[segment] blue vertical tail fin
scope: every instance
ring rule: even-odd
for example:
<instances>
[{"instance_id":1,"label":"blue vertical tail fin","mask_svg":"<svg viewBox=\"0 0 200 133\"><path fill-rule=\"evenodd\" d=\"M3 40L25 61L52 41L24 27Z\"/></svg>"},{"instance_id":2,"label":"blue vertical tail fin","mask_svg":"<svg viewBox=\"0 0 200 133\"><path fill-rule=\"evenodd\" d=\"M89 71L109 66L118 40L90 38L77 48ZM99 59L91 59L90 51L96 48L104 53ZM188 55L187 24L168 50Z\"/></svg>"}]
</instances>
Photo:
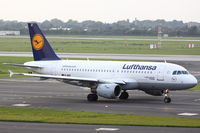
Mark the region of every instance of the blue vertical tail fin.
<instances>
[{"instance_id":1,"label":"blue vertical tail fin","mask_svg":"<svg viewBox=\"0 0 200 133\"><path fill-rule=\"evenodd\" d=\"M36 23L28 23L29 32L31 41L32 49L35 62L36 61L38 61L43 60L41 61L50 60L60 60L60 59L55 53L51 47L49 43L40 29Z\"/></svg>"}]
</instances>

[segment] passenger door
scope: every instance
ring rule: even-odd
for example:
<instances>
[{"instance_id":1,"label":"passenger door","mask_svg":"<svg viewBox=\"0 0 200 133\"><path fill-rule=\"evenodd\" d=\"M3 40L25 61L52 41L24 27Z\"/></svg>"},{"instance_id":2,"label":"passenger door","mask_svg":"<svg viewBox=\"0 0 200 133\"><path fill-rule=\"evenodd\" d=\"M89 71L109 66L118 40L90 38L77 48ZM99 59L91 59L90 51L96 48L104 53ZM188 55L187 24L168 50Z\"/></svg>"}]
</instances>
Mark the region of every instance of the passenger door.
<instances>
[{"instance_id":1,"label":"passenger door","mask_svg":"<svg viewBox=\"0 0 200 133\"><path fill-rule=\"evenodd\" d=\"M160 66L157 72L157 81L164 81L164 69L162 65L161 68Z\"/></svg>"}]
</instances>

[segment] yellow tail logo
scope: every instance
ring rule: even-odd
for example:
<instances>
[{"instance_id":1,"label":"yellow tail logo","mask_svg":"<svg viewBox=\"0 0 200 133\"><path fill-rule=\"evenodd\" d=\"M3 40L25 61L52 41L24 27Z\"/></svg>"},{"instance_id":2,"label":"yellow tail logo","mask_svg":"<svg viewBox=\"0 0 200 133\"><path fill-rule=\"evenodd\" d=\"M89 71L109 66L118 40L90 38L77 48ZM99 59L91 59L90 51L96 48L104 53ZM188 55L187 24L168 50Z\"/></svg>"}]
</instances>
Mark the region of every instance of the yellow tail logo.
<instances>
[{"instance_id":1,"label":"yellow tail logo","mask_svg":"<svg viewBox=\"0 0 200 133\"><path fill-rule=\"evenodd\" d=\"M43 48L42 47L44 46L44 40L42 36L43 35L37 34L36 33L32 39L32 43L33 47L35 50L39 50Z\"/></svg>"}]
</instances>

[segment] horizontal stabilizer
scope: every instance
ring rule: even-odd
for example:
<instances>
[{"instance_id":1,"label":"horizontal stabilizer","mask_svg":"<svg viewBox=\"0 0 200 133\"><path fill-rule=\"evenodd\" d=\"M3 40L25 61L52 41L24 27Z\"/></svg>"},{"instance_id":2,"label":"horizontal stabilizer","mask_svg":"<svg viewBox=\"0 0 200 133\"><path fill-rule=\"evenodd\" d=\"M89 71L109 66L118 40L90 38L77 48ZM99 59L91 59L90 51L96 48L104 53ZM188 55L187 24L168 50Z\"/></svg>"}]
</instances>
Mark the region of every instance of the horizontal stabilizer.
<instances>
[{"instance_id":1,"label":"horizontal stabilizer","mask_svg":"<svg viewBox=\"0 0 200 133\"><path fill-rule=\"evenodd\" d=\"M2 63L5 65L9 65L13 66L24 67L37 68L43 68L39 66L34 66L21 64L7 63Z\"/></svg>"}]
</instances>

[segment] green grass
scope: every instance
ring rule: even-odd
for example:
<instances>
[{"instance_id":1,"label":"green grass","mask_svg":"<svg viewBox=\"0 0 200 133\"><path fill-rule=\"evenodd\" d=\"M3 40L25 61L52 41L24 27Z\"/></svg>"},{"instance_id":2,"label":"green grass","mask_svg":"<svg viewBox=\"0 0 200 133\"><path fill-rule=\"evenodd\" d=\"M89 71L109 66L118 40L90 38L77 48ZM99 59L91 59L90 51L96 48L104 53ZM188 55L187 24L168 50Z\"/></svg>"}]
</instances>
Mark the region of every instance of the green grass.
<instances>
[{"instance_id":1,"label":"green grass","mask_svg":"<svg viewBox=\"0 0 200 133\"><path fill-rule=\"evenodd\" d=\"M155 36L109 36L111 35L106 36L90 35L49 35L46 37L58 37L56 36L63 37L67 37L82 38L115 38L130 39L156 39L159 37ZM161 39L172 39L187 40L200 40L200 37L164 37Z\"/></svg>"},{"instance_id":2,"label":"green grass","mask_svg":"<svg viewBox=\"0 0 200 133\"><path fill-rule=\"evenodd\" d=\"M71 53L106 53L127 54L164 54L185 55L185 54L192 55L200 55L200 47L195 48L191 49L187 48L188 43L192 43L197 44L200 42L192 42L182 41L178 42L174 41L163 41L162 43L162 47L158 49L149 49L149 44L154 44L158 42L156 41L142 40L119 40L87 39L73 39L61 38L57 39L49 38L49 41L56 52ZM5 51L26 52L30 52L31 50L30 39L28 38L14 38L10 37L8 38L4 37L0 37L0 47L1 47L0 51ZM120 36L119 36L119 38L124 38Z\"/></svg>"},{"instance_id":3,"label":"green grass","mask_svg":"<svg viewBox=\"0 0 200 133\"><path fill-rule=\"evenodd\" d=\"M99 113L87 112L65 111L59 110L41 109L23 108L7 107L0 107L0 121L8 121L27 122L31 122L52 123L57 123L78 124L93 124L114 125L129 125L150 126L157 126L184 127L200 127L200 119L196 118L189 118L167 117L154 116L132 115L121 114Z\"/></svg>"},{"instance_id":4,"label":"green grass","mask_svg":"<svg viewBox=\"0 0 200 133\"><path fill-rule=\"evenodd\" d=\"M190 89L192 90L200 90L200 84L199 84L194 87Z\"/></svg>"},{"instance_id":5,"label":"green grass","mask_svg":"<svg viewBox=\"0 0 200 133\"><path fill-rule=\"evenodd\" d=\"M14 72L26 72L26 74L29 70L22 67L18 67L9 65L4 65L1 63L8 63L23 64L25 62L33 60L32 57L0 57L0 78L9 78L9 74L8 70L12 70ZM25 76L15 75L14 77L16 78L23 77Z\"/></svg>"}]
</instances>

